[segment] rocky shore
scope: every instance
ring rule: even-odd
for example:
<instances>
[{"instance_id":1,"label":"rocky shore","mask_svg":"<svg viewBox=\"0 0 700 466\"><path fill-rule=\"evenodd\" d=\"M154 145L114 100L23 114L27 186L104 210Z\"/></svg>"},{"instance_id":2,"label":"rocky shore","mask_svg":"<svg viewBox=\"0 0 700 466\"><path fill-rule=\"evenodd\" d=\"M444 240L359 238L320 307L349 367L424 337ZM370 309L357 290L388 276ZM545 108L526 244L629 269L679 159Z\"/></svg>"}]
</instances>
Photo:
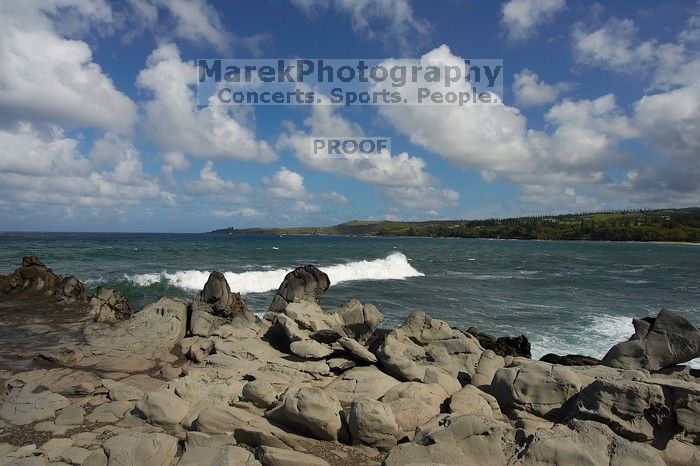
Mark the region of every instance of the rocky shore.
<instances>
[{"instance_id":1,"label":"rocky shore","mask_svg":"<svg viewBox=\"0 0 700 466\"><path fill-rule=\"evenodd\" d=\"M4 353L0 360L0 465L296 465L417 464L502 465L700 465L700 373L680 364L700 356L700 329L669 310L634 320L635 335L611 348L602 360L579 355L547 355L540 361L530 359L530 344L524 336L499 338L470 329L456 329L420 310L410 314L398 329L381 329L383 315L374 305L352 300L335 309L319 305L330 284L327 274L312 266L299 267L285 277L263 319L257 318L219 272L213 272L203 289L188 301L164 298L137 311L120 291L98 288L92 297L76 277L60 277L34 256L23 258L22 266L9 276L0 276L0 315Z\"/></svg>"}]
</instances>

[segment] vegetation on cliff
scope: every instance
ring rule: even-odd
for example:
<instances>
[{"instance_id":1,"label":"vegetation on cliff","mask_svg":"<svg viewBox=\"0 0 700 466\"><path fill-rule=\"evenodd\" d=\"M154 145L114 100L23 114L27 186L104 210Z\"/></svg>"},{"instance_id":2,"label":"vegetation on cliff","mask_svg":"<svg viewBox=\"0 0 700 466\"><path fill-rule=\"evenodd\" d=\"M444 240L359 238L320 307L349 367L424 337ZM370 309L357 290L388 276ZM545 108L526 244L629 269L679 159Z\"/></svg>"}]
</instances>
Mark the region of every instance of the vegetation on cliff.
<instances>
[{"instance_id":1,"label":"vegetation on cliff","mask_svg":"<svg viewBox=\"0 0 700 466\"><path fill-rule=\"evenodd\" d=\"M246 229L227 228L214 231L219 234L250 235L271 234L306 235L411 236L516 239L639 241L700 242L700 208L684 208L571 214L564 215L475 220L443 220L412 222L386 221L352 221L329 227L256 228Z\"/></svg>"}]
</instances>

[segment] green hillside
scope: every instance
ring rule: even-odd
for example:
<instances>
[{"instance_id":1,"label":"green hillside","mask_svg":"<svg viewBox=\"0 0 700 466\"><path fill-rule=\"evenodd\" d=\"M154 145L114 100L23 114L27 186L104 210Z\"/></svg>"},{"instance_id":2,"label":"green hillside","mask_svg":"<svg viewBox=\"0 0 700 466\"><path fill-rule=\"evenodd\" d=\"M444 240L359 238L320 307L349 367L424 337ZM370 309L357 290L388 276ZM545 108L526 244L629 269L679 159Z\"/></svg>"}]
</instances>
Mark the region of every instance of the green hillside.
<instances>
[{"instance_id":1,"label":"green hillside","mask_svg":"<svg viewBox=\"0 0 700 466\"><path fill-rule=\"evenodd\" d=\"M240 235L280 234L295 235L351 235L374 236L416 236L439 237L531 239L638 241L700 242L700 208L685 208L629 211L606 212L498 219L470 220L449 220L414 222L378 221L352 221L329 227L307 227L239 229L229 228L217 230L212 233Z\"/></svg>"}]
</instances>

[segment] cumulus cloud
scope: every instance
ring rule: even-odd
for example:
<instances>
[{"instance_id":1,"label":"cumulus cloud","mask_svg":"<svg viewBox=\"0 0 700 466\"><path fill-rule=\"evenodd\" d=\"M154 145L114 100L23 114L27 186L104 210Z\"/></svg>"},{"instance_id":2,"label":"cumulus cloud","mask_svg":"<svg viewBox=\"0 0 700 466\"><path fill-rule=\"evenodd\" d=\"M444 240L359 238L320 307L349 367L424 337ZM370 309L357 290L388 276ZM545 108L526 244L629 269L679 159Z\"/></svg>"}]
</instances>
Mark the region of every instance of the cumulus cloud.
<instances>
[{"instance_id":1,"label":"cumulus cloud","mask_svg":"<svg viewBox=\"0 0 700 466\"><path fill-rule=\"evenodd\" d=\"M618 20L614 18L609 20L600 28L589 30L581 23L576 23L573 28L572 36L573 40L574 55L577 61L583 63L602 66L615 69L619 71L642 67L654 59L657 52L657 43L651 40L640 43L636 41L637 30L634 21L627 19Z\"/></svg>"},{"instance_id":2,"label":"cumulus cloud","mask_svg":"<svg viewBox=\"0 0 700 466\"><path fill-rule=\"evenodd\" d=\"M553 134L547 136L549 147L537 146L542 157L551 165L570 168L599 169L609 166L618 142L636 137L638 133L635 127L617 104L613 94L608 94L593 100L584 99L578 101L566 100L552 107L544 117L555 127Z\"/></svg>"},{"instance_id":3,"label":"cumulus cloud","mask_svg":"<svg viewBox=\"0 0 700 466\"><path fill-rule=\"evenodd\" d=\"M292 4L296 6L308 17L313 19L321 17L331 6L339 13L347 15L356 34L370 41L381 41L387 48L396 47L401 53L409 53L424 44L430 35L431 28L430 23L426 20L415 16L410 0L292 0Z\"/></svg>"},{"instance_id":4,"label":"cumulus cloud","mask_svg":"<svg viewBox=\"0 0 700 466\"><path fill-rule=\"evenodd\" d=\"M519 73L515 74L513 88L516 104L522 107L527 107L538 106L555 102L563 94L571 90L573 86L569 83L563 82L552 84L548 84L541 80L535 72L526 68Z\"/></svg>"},{"instance_id":5,"label":"cumulus cloud","mask_svg":"<svg viewBox=\"0 0 700 466\"><path fill-rule=\"evenodd\" d=\"M478 102L462 106L454 105L385 105L378 108L379 113L398 130L408 136L412 143L423 147L463 167L477 167L489 171L515 171L529 166L531 162L531 155L528 145L526 131L526 120L516 108L505 106L501 101L497 103L486 103ZM419 61L420 66L459 66L464 63L464 59L453 55L448 45L443 45L422 56ZM440 83L426 82L408 83L403 91L415 96L418 88L423 87L433 91L445 91L444 86ZM451 85L450 90L456 92L472 92L469 83L462 81ZM384 62L385 67L399 65L401 61L391 60Z\"/></svg>"},{"instance_id":6,"label":"cumulus cloud","mask_svg":"<svg viewBox=\"0 0 700 466\"><path fill-rule=\"evenodd\" d=\"M182 61L177 47L173 43L159 46L149 57L146 68L139 73L137 83L141 88L151 92L153 98L144 103L144 112L143 131L164 151L182 152L188 155L209 159L221 158L262 162L269 162L276 159L276 154L267 142L257 140L254 131L234 117L234 108L214 105L197 109L193 88L196 78L196 70L194 64Z\"/></svg>"},{"instance_id":7,"label":"cumulus cloud","mask_svg":"<svg viewBox=\"0 0 700 466\"><path fill-rule=\"evenodd\" d=\"M634 105L636 123L655 147L662 153L675 154L695 158L700 154L700 85L696 84L683 87L667 92L644 96Z\"/></svg>"},{"instance_id":8,"label":"cumulus cloud","mask_svg":"<svg viewBox=\"0 0 700 466\"><path fill-rule=\"evenodd\" d=\"M170 205L176 202L175 195L162 189L157 178L153 178L145 173L138 150L129 141L109 133L97 141L88 156L79 153L77 140L67 137L57 128L43 132L25 122L11 130L0 130L0 142L5 148L0 166L0 191L4 199L32 204L91 207L108 206L126 206L139 204L143 201L155 201Z\"/></svg>"},{"instance_id":9,"label":"cumulus cloud","mask_svg":"<svg viewBox=\"0 0 700 466\"><path fill-rule=\"evenodd\" d=\"M198 179L192 181L186 182L185 187L189 193L197 195L213 195L220 196L227 199L243 199L243 195L251 192L253 188L247 183L235 183L229 180L225 180L221 178L214 168L213 162L207 161L199 173Z\"/></svg>"},{"instance_id":10,"label":"cumulus cloud","mask_svg":"<svg viewBox=\"0 0 700 466\"><path fill-rule=\"evenodd\" d=\"M165 37L182 39L194 44L204 45L213 47L220 52L225 52L234 41L235 37L224 26L217 10L205 0L127 0L127 4L130 9L129 23L132 27L131 34L135 32L133 28L136 27L138 32L149 30L160 38ZM164 24L159 28L159 22Z\"/></svg>"},{"instance_id":11,"label":"cumulus cloud","mask_svg":"<svg viewBox=\"0 0 700 466\"><path fill-rule=\"evenodd\" d=\"M610 19L598 28L587 28L581 23L576 24L572 32L575 57L580 63L612 70L622 74L634 72L649 81L647 93L634 103L632 121L642 139L660 156L658 160L630 165L626 178L607 185L609 195L621 196L651 205L676 204L695 204L700 201L700 187L696 181L700 173L700 161L697 156L700 150L700 81L697 77L700 72L700 50L697 46L700 35L700 18L697 7L673 42L660 42L654 39L639 41L635 22L630 19Z\"/></svg>"},{"instance_id":12,"label":"cumulus cloud","mask_svg":"<svg viewBox=\"0 0 700 466\"><path fill-rule=\"evenodd\" d=\"M211 214L218 218L223 218L242 217L246 219L251 219L260 218L264 215L256 209L249 207L243 207L238 209L232 210L213 210Z\"/></svg>"},{"instance_id":13,"label":"cumulus cloud","mask_svg":"<svg viewBox=\"0 0 700 466\"><path fill-rule=\"evenodd\" d=\"M410 187L393 187L383 191L384 195L390 200L392 204L405 209L427 211L432 212L449 207L455 207L459 205L460 196L457 191L449 189L442 189L431 187L424 187L420 188Z\"/></svg>"},{"instance_id":14,"label":"cumulus cloud","mask_svg":"<svg viewBox=\"0 0 700 466\"><path fill-rule=\"evenodd\" d=\"M116 131L128 131L136 117L136 108L133 102L115 87L112 81L93 60L91 48L85 41L61 37L60 27L77 34L78 25L107 24L111 21L111 10L103 1L91 2L75 0L53 0L44 2L27 0L20 2L0 2L0 61L4 64L0 69L0 120L25 120L47 122L61 125L103 128ZM66 21L53 21L54 16L59 10L66 15Z\"/></svg>"},{"instance_id":15,"label":"cumulus cloud","mask_svg":"<svg viewBox=\"0 0 700 466\"><path fill-rule=\"evenodd\" d=\"M338 136L349 137L353 136L362 137L364 133L360 127L337 114L331 105L313 105L311 116L303 121L309 132L298 129L291 124L287 124L287 131L278 137L277 148L293 150L298 159L307 166L317 170L349 176L361 181L380 186L424 186L436 183L434 177L425 171L426 163L420 158L404 153L392 155L385 151L380 154L364 157L351 158L343 157L325 157L312 154L309 149L309 137L331 137Z\"/></svg>"},{"instance_id":16,"label":"cumulus cloud","mask_svg":"<svg viewBox=\"0 0 700 466\"><path fill-rule=\"evenodd\" d=\"M507 37L510 41L517 42L524 41L534 34L538 26L551 22L555 15L565 7L565 0L509 0L503 4L501 11L501 24L505 28Z\"/></svg>"},{"instance_id":17,"label":"cumulus cloud","mask_svg":"<svg viewBox=\"0 0 700 466\"><path fill-rule=\"evenodd\" d=\"M326 192L321 194L320 197L325 201L334 204L343 205L348 204L348 199L345 195L338 193L335 191Z\"/></svg>"},{"instance_id":18,"label":"cumulus cloud","mask_svg":"<svg viewBox=\"0 0 700 466\"><path fill-rule=\"evenodd\" d=\"M187 159L182 152L174 151L163 153L163 162L162 169L166 174L171 175L176 171L184 171L188 169L190 165Z\"/></svg>"},{"instance_id":19,"label":"cumulus cloud","mask_svg":"<svg viewBox=\"0 0 700 466\"><path fill-rule=\"evenodd\" d=\"M387 122L409 138L413 142L464 168L478 170L487 181L502 177L518 184L522 190L521 199L526 202L543 202L548 194L564 208L579 208L584 205L595 206L597 201L587 191L612 183L607 170L630 163L629 157L620 150L620 142L639 137L639 130L633 121L617 103L614 95L610 94L593 99L564 100L551 107L545 115L546 129L542 131L527 128L527 121L517 108L507 106L500 102L488 104L475 103L463 106L385 106L377 109ZM442 64L457 64L464 59L453 55L447 46L442 46L421 57L421 65ZM456 91L467 91L457 86Z\"/></svg>"},{"instance_id":20,"label":"cumulus cloud","mask_svg":"<svg viewBox=\"0 0 700 466\"><path fill-rule=\"evenodd\" d=\"M296 172L290 170L285 167L283 167L272 176L263 178L263 184L266 190L275 197L285 199L294 199L301 200L308 199L310 196L306 189L303 176Z\"/></svg>"}]
</instances>

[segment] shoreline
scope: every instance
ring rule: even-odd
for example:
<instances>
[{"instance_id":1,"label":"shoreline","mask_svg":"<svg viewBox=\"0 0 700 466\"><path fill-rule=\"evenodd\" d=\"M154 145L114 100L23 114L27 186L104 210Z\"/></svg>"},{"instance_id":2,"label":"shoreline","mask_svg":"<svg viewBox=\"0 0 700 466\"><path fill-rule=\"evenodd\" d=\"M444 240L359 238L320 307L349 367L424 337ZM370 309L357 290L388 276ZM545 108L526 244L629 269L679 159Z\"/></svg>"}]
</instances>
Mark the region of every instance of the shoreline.
<instances>
[{"instance_id":1,"label":"shoreline","mask_svg":"<svg viewBox=\"0 0 700 466\"><path fill-rule=\"evenodd\" d=\"M262 320L251 313L241 295L230 288L223 273L212 271L204 287L189 299L162 298L137 311L120 291L101 287L91 296L78 279L56 275L37 258L29 256L12 275L0 278L1 314L28 333L35 346L14 355L42 365L0 371L5 390L0 401L0 459L9 463L33 460L42 464L58 459L75 464L139 463L145 455L161 464L319 465L490 464L498 465L575 464L591 460L593 464L698 464L700 432L694 420L700 418L700 371L679 365L700 355L700 330L678 315L665 310L637 322L634 337L614 345L601 360L585 356L547 354L538 361L531 359L531 345L525 336L495 337L472 328L458 329L421 311L412 312L398 328L382 329L383 313L373 305L353 299L333 308L323 306L323 295L331 284L325 272L309 264L286 274ZM12 301L24 303L24 309L7 309ZM75 310L70 319L63 309Z\"/></svg>"}]
</instances>

